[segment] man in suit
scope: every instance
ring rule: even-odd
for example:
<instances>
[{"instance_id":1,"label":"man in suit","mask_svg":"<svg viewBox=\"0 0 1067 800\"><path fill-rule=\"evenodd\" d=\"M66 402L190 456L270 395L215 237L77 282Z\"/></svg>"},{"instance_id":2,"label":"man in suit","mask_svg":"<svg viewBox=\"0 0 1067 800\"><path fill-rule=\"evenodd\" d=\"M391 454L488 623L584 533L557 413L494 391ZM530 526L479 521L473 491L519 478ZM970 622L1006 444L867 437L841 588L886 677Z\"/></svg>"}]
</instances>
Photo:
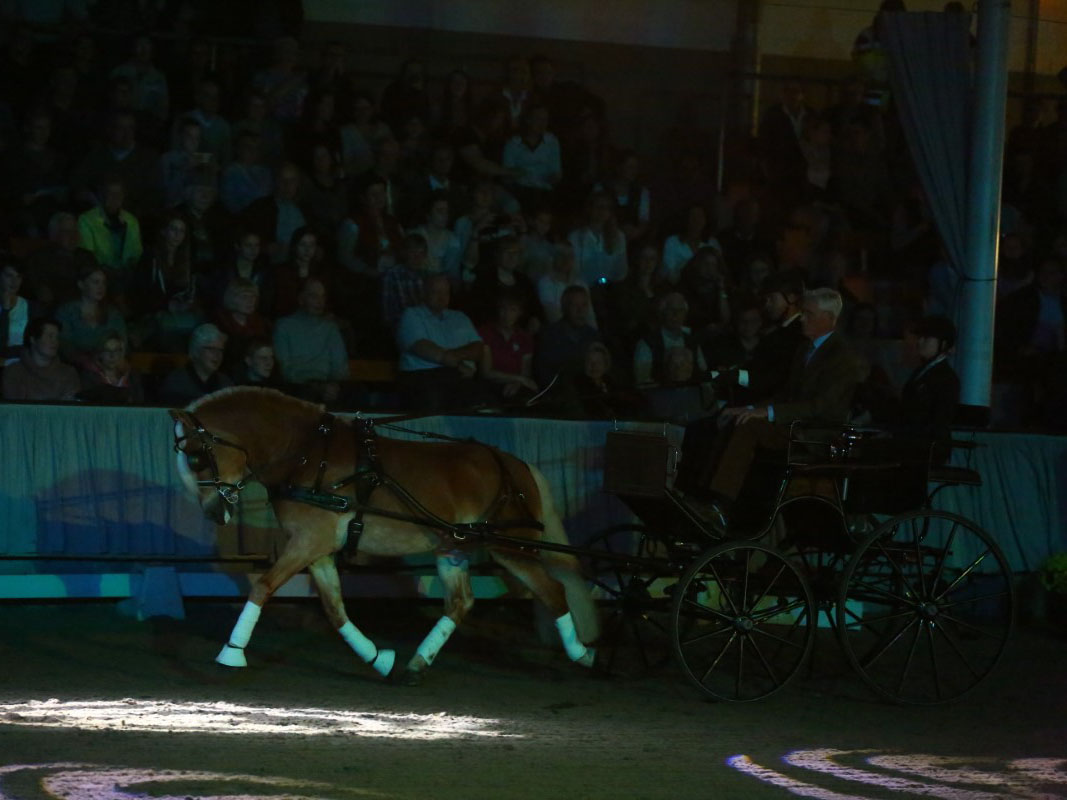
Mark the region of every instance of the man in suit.
<instances>
[{"instance_id":1,"label":"man in suit","mask_svg":"<svg viewBox=\"0 0 1067 800\"><path fill-rule=\"evenodd\" d=\"M820 289L805 293L801 308L802 330L810 345L798 350L793 359L786 388L769 405L726 408L720 416L735 423L724 451L714 471L711 483L712 493L727 506L738 496L757 448L784 450L788 447L791 423L798 420L834 425L846 423L850 412L853 393L867 372L867 366L835 329L842 307L841 295L833 289Z\"/></svg>"}]
</instances>

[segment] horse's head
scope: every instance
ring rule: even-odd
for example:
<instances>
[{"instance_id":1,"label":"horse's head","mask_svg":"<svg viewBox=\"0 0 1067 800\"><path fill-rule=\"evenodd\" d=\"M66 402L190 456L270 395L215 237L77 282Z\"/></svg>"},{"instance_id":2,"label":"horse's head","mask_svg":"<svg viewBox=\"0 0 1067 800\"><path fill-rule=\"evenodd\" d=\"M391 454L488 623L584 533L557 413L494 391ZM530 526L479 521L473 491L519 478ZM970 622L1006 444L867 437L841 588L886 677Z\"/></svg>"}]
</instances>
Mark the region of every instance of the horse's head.
<instances>
[{"instance_id":1,"label":"horse's head","mask_svg":"<svg viewBox=\"0 0 1067 800\"><path fill-rule=\"evenodd\" d=\"M196 495L202 509L207 517L219 524L227 524L231 517L231 507L237 503L239 494L251 476L246 448L239 442L228 436L209 429L191 411L172 409L168 412L174 420L174 445L179 473L185 486Z\"/></svg>"}]
</instances>

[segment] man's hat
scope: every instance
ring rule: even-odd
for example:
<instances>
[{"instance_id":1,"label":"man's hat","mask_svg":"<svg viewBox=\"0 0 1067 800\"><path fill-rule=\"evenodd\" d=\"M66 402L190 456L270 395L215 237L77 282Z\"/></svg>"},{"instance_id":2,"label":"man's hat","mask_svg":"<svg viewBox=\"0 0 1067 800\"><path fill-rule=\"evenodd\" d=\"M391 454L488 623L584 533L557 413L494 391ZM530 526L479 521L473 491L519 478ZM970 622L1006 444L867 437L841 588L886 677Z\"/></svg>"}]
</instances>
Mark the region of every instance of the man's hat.
<instances>
[{"instance_id":1,"label":"man's hat","mask_svg":"<svg viewBox=\"0 0 1067 800\"><path fill-rule=\"evenodd\" d=\"M915 336L933 338L943 342L946 348L951 346L956 342L957 331L953 322L946 317L938 315L923 317L914 327Z\"/></svg>"},{"instance_id":2,"label":"man's hat","mask_svg":"<svg viewBox=\"0 0 1067 800\"><path fill-rule=\"evenodd\" d=\"M798 269L790 269L770 274L765 280L761 289L761 294L766 295L780 292L784 296L792 295L798 298L805 292L804 274Z\"/></svg>"}]
</instances>

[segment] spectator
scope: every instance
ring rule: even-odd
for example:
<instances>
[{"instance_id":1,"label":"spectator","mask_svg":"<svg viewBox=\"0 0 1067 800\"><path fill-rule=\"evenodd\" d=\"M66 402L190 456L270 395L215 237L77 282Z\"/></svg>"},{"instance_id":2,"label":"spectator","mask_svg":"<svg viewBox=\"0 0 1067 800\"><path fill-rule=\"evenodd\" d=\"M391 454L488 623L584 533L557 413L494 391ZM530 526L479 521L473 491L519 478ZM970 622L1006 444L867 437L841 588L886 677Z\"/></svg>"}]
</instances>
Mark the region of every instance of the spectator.
<instances>
[{"instance_id":1,"label":"spectator","mask_svg":"<svg viewBox=\"0 0 1067 800\"><path fill-rule=\"evenodd\" d=\"M348 188L343 179L343 173L339 163L325 144L317 144L312 148L311 155L312 166L307 178L303 183L300 201L309 225L322 239L331 241L340 224L348 215Z\"/></svg>"},{"instance_id":2,"label":"spectator","mask_svg":"<svg viewBox=\"0 0 1067 800\"><path fill-rule=\"evenodd\" d=\"M535 364L535 377L539 385L547 386L559 375L568 380L582 369L582 355L587 344L599 338L597 330L588 324L590 302L588 290L581 286L569 286L563 293L561 300L562 317L556 322L546 325L542 330L536 347Z\"/></svg>"},{"instance_id":3,"label":"spectator","mask_svg":"<svg viewBox=\"0 0 1067 800\"><path fill-rule=\"evenodd\" d=\"M887 200L891 186L888 168L884 153L879 147L869 123L856 120L846 126L844 139L837 151L837 156L833 167L839 199L854 226L863 229L884 229L889 223L889 211Z\"/></svg>"},{"instance_id":4,"label":"spectator","mask_svg":"<svg viewBox=\"0 0 1067 800\"><path fill-rule=\"evenodd\" d=\"M160 206L162 187L162 177L159 159L155 152L139 145L135 117L131 112L118 111L111 119L107 141L91 150L71 175L71 186L76 197L82 200L93 200L89 192L90 187L98 187L112 180L118 180L125 188L131 213L137 215L151 214Z\"/></svg>"},{"instance_id":5,"label":"spectator","mask_svg":"<svg viewBox=\"0 0 1067 800\"><path fill-rule=\"evenodd\" d=\"M399 185L399 180L401 149L400 143L394 138L390 136L377 141L374 153L374 162L369 174L378 177L385 185L385 201L384 212L395 217L397 209L403 206L402 192Z\"/></svg>"},{"instance_id":6,"label":"spectator","mask_svg":"<svg viewBox=\"0 0 1067 800\"><path fill-rule=\"evenodd\" d=\"M732 282L741 283L741 272L754 256L772 251L773 242L766 234L761 224L761 209L759 201L752 196L738 199L733 208L732 224L717 236L726 266L730 269ZM762 281L767 275L763 275L756 283L750 282L745 288L753 295L758 294Z\"/></svg>"},{"instance_id":7,"label":"spectator","mask_svg":"<svg viewBox=\"0 0 1067 800\"><path fill-rule=\"evenodd\" d=\"M305 100L301 120L289 131L287 151L290 159L306 172L310 171L314 166L312 158L314 149L320 145L325 147L331 160L340 164L342 149L341 135L336 118L336 97L331 91L319 91L311 94Z\"/></svg>"},{"instance_id":8,"label":"spectator","mask_svg":"<svg viewBox=\"0 0 1067 800\"><path fill-rule=\"evenodd\" d=\"M467 316L448 307L450 299L450 284L446 275L436 274L426 277L424 289L424 303L405 309L397 329L397 347L400 354L398 366L398 383L405 395L410 409L421 412L442 411L464 406L481 399L481 391L476 379L479 367L484 364L484 344Z\"/></svg>"},{"instance_id":9,"label":"spectator","mask_svg":"<svg viewBox=\"0 0 1067 800\"><path fill-rule=\"evenodd\" d=\"M173 212L162 219L155 240L133 280L134 291L130 303L137 315L152 314L166 309L185 312L198 306L198 276L194 274L191 261L191 248L187 224L183 216ZM191 331L192 325L183 332L183 339Z\"/></svg>"},{"instance_id":10,"label":"spectator","mask_svg":"<svg viewBox=\"0 0 1067 800\"><path fill-rule=\"evenodd\" d=\"M185 202L174 209L185 217L188 228L191 261L195 272L211 271L225 257L230 236L231 220L218 202L217 177L211 170L199 169L190 174L186 188Z\"/></svg>"},{"instance_id":11,"label":"spectator","mask_svg":"<svg viewBox=\"0 0 1067 800\"><path fill-rule=\"evenodd\" d=\"M525 112L520 125L520 133L510 139L504 149L502 161L503 166L515 171L514 186L515 195L522 205L529 207L546 204L561 177L560 147L557 139L548 129L548 110L544 105L529 107Z\"/></svg>"},{"instance_id":12,"label":"spectator","mask_svg":"<svg viewBox=\"0 0 1067 800\"><path fill-rule=\"evenodd\" d=\"M380 141L392 135L388 126L378 116L373 96L364 90L356 90L351 92L349 120L340 127L342 146L342 162L346 174L352 176L362 175L373 166L376 147Z\"/></svg>"},{"instance_id":13,"label":"spectator","mask_svg":"<svg viewBox=\"0 0 1067 800\"><path fill-rule=\"evenodd\" d=\"M101 345L104 337L113 332L125 337L127 332L125 320L119 311L107 301L108 277L104 270L94 265L86 268L79 274L77 285L80 291L80 298L63 304L57 309L56 318L62 327L61 348L65 360L80 366L87 364Z\"/></svg>"},{"instance_id":14,"label":"spectator","mask_svg":"<svg viewBox=\"0 0 1067 800\"><path fill-rule=\"evenodd\" d=\"M481 265L478 276L472 284L467 299L468 314L477 325L491 320L495 315L497 298L503 291L517 296L523 308L523 315L519 323L521 328L531 334L535 334L540 326L542 314L536 288L530 278L518 271L521 249L518 237L509 235L500 237L493 242L489 259Z\"/></svg>"},{"instance_id":15,"label":"spectator","mask_svg":"<svg viewBox=\"0 0 1067 800\"><path fill-rule=\"evenodd\" d=\"M637 341L633 356L633 383L639 387L651 384L661 384L669 383L666 367L665 353L673 348L684 348L695 355L696 370L701 376L707 372L707 364L694 331L685 324L689 313L689 306L684 295L678 292L672 292L663 296L657 304L659 326Z\"/></svg>"},{"instance_id":16,"label":"spectator","mask_svg":"<svg viewBox=\"0 0 1067 800\"><path fill-rule=\"evenodd\" d=\"M43 232L48 220L67 200L66 157L51 146L51 118L45 110L39 110L27 116L24 126L24 135L21 144L8 150L0 174L0 201L11 216L10 223L16 232L31 236L38 236Z\"/></svg>"},{"instance_id":17,"label":"spectator","mask_svg":"<svg viewBox=\"0 0 1067 800\"><path fill-rule=\"evenodd\" d=\"M276 360L272 343L269 339L252 339L247 343L243 359L233 375L233 379L236 385L257 386L282 390L284 385L276 374Z\"/></svg>"},{"instance_id":18,"label":"spectator","mask_svg":"<svg viewBox=\"0 0 1067 800\"><path fill-rule=\"evenodd\" d=\"M27 297L49 309L77 295L76 283L80 272L85 266L96 264L95 259L88 251L80 247L81 237L77 218L73 214L58 211L48 222L48 241L28 256L24 275L27 285Z\"/></svg>"},{"instance_id":19,"label":"spectator","mask_svg":"<svg viewBox=\"0 0 1067 800\"><path fill-rule=\"evenodd\" d=\"M234 278L225 290L222 307L216 311L213 322L227 337L227 350L224 360L224 367L232 374L234 368L244 359L249 342L258 339L269 338L271 325L269 320L258 312L259 289L254 281L244 278Z\"/></svg>"},{"instance_id":20,"label":"spectator","mask_svg":"<svg viewBox=\"0 0 1067 800\"><path fill-rule=\"evenodd\" d=\"M507 61L505 79L501 94L507 105L509 113L511 128L518 128L523 117L528 110L531 96L531 71L529 62L525 58L518 56L514 56Z\"/></svg>"},{"instance_id":21,"label":"spectator","mask_svg":"<svg viewBox=\"0 0 1067 800\"><path fill-rule=\"evenodd\" d=\"M180 204L185 200L186 190L191 174L196 170L210 163L210 155L201 151L202 127L194 118L186 117L178 121L178 146L164 154L161 158L164 192L164 203L167 208L172 208Z\"/></svg>"},{"instance_id":22,"label":"spectator","mask_svg":"<svg viewBox=\"0 0 1067 800\"><path fill-rule=\"evenodd\" d=\"M124 294L130 283L132 274L143 253L140 226L137 218L125 208L125 187L121 180L114 179L103 182L101 194L101 204L80 215L78 223L81 244L94 256L96 263L109 272L115 280L117 294Z\"/></svg>"},{"instance_id":23,"label":"spectator","mask_svg":"<svg viewBox=\"0 0 1067 800\"><path fill-rule=\"evenodd\" d=\"M388 269L383 276L381 291L381 310L383 323L393 332L407 309L416 306L424 302L424 283L431 273L428 262L428 249L425 238L418 234L413 233L404 238L403 260Z\"/></svg>"},{"instance_id":24,"label":"spectator","mask_svg":"<svg viewBox=\"0 0 1067 800\"><path fill-rule=\"evenodd\" d=\"M473 106L470 88L470 78L463 69L455 69L445 79L445 91L440 110L435 119L435 134L445 140L449 140L463 130L472 124Z\"/></svg>"},{"instance_id":25,"label":"spectator","mask_svg":"<svg viewBox=\"0 0 1067 800\"><path fill-rule=\"evenodd\" d=\"M671 347L664 355L663 383L659 386L646 390L644 396L647 414L654 419L666 421L680 425L686 425L714 414L718 410L714 402L714 393L709 384L693 383L696 376L696 365L693 351L685 347Z\"/></svg>"},{"instance_id":26,"label":"spectator","mask_svg":"<svg viewBox=\"0 0 1067 800\"><path fill-rule=\"evenodd\" d=\"M81 390L78 394L78 399L84 402L114 405L131 404L142 404L146 398L140 373L131 366L126 357L126 343L124 337L116 332L107 332L102 338L91 359L85 363L81 371Z\"/></svg>"},{"instance_id":27,"label":"spectator","mask_svg":"<svg viewBox=\"0 0 1067 800\"><path fill-rule=\"evenodd\" d=\"M678 284L683 268L701 248L709 247L721 250L720 245L713 235L707 212L703 205L695 205L688 209L684 218L684 224L678 231L667 238L663 251L661 279L673 286Z\"/></svg>"},{"instance_id":28,"label":"spectator","mask_svg":"<svg viewBox=\"0 0 1067 800\"><path fill-rule=\"evenodd\" d=\"M308 90L306 74L300 64L301 54L299 41L290 37L282 37L275 41L273 62L271 66L259 72L254 76L252 84L254 89L263 95L268 112L278 122L292 122L299 117Z\"/></svg>"},{"instance_id":29,"label":"spectator","mask_svg":"<svg viewBox=\"0 0 1067 800\"><path fill-rule=\"evenodd\" d=\"M133 105L137 110L150 113L160 120L165 121L169 115L169 98L167 78L153 63L153 46L151 38L147 36L140 36L134 39L132 57L111 71L111 78L119 77L129 79L133 87Z\"/></svg>"},{"instance_id":30,"label":"spectator","mask_svg":"<svg viewBox=\"0 0 1067 800\"><path fill-rule=\"evenodd\" d=\"M294 386L298 394L306 399L333 405L342 399L342 383L349 378L348 356L337 323L326 314L327 298L325 286L321 280L310 277L299 292L299 310L277 321L273 337L274 348L284 382Z\"/></svg>"},{"instance_id":31,"label":"spectator","mask_svg":"<svg viewBox=\"0 0 1067 800\"><path fill-rule=\"evenodd\" d=\"M627 272L626 240L616 221L613 210L613 201L610 195L604 192L596 192L590 196L587 206L585 223L570 234L569 240L574 249L579 273L588 285L606 284L624 279Z\"/></svg>"},{"instance_id":32,"label":"spectator","mask_svg":"<svg viewBox=\"0 0 1067 800\"><path fill-rule=\"evenodd\" d=\"M273 311L274 317L280 317L291 313L297 309L299 292L309 278L315 278L326 284L331 277L323 264L317 236L309 227L302 227L293 232L291 241L287 249L291 255L290 260L274 271L274 289L275 293Z\"/></svg>"},{"instance_id":33,"label":"spectator","mask_svg":"<svg viewBox=\"0 0 1067 800\"><path fill-rule=\"evenodd\" d=\"M276 265L291 257L288 246L296 230L305 227L307 222L298 200L301 181L299 170L294 164L286 163L278 169L273 196L257 199L246 208L242 216L245 225L259 235L269 262Z\"/></svg>"},{"instance_id":34,"label":"spectator","mask_svg":"<svg viewBox=\"0 0 1067 800\"><path fill-rule=\"evenodd\" d=\"M224 293L234 279L250 280L257 288L260 309L266 314L272 315L274 287L272 273L261 257L261 248L259 236L251 231L240 231L233 242L233 253L230 260L211 274L202 293L206 305L216 309L222 306Z\"/></svg>"},{"instance_id":35,"label":"spectator","mask_svg":"<svg viewBox=\"0 0 1067 800\"><path fill-rule=\"evenodd\" d=\"M564 140L562 150L563 178L560 184L559 198L565 212L569 213L580 209L582 203L605 176L610 157L608 142L602 112L586 106L578 115L574 135Z\"/></svg>"},{"instance_id":36,"label":"spectator","mask_svg":"<svg viewBox=\"0 0 1067 800\"><path fill-rule=\"evenodd\" d=\"M464 281L468 282L473 279L480 254L480 243L497 237L515 232L513 221L499 209L495 199L494 184L488 180L480 180L474 185L472 195L472 205L467 214L459 218L454 227L454 231L459 239L461 250L464 254Z\"/></svg>"},{"instance_id":37,"label":"spectator","mask_svg":"<svg viewBox=\"0 0 1067 800\"><path fill-rule=\"evenodd\" d=\"M563 405L560 412L567 416L588 419L616 418L621 415L632 416L635 406L634 399L622 392L612 376L612 356L607 346L600 341L590 340L579 353L580 369L566 380L562 389Z\"/></svg>"},{"instance_id":38,"label":"spectator","mask_svg":"<svg viewBox=\"0 0 1067 800\"><path fill-rule=\"evenodd\" d=\"M273 190L273 177L270 170L261 163L262 136L252 130L243 130L237 135L236 150L236 159L226 167L222 174L220 195L222 203L228 212L235 215L241 213L255 201L270 196Z\"/></svg>"},{"instance_id":39,"label":"spectator","mask_svg":"<svg viewBox=\"0 0 1067 800\"><path fill-rule=\"evenodd\" d=\"M635 250L626 279L611 286L608 297L608 322L605 328L610 331L617 352L630 354L639 339L647 333L655 323L655 301L660 292L659 270L660 266L660 249L650 242L639 245Z\"/></svg>"},{"instance_id":40,"label":"spectator","mask_svg":"<svg viewBox=\"0 0 1067 800\"><path fill-rule=\"evenodd\" d=\"M833 141L833 131L830 121L814 114L806 117L800 140L800 148L806 164L803 198L807 201L825 201L831 197L832 189L831 182L834 176L832 145Z\"/></svg>"},{"instance_id":41,"label":"spectator","mask_svg":"<svg viewBox=\"0 0 1067 800\"><path fill-rule=\"evenodd\" d=\"M698 342L704 344L710 337L715 335L729 322L731 311L727 277L719 249L711 247L705 247L700 249L683 269L677 287L685 297L692 311L689 321L697 335Z\"/></svg>"},{"instance_id":42,"label":"spectator","mask_svg":"<svg viewBox=\"0 0 1067 800\"><path fill-rule=\"evenodd\" d=\"M267 100L263 93L253 90L247 94L244 118L233 125L232 134L235 140L245 133L253 134L259 137L261 155L266 165L273 167L282 161L283 153L283 136L281 127L277 120L270 116Z\"/></svg>"},{"instance_id":43,"label":"spectator","mask_svg":"<svg viewBox=\"0 0 1067 800\"><path fill-rule=\"evenodd\" d=\"M457 133L453 143L466 180L472 182L478 179L515 178L519 177L518 171L501 164L502 151L509 132L509 110L504 100L490 97L480 103L471 126Z\"/></svg>"},{"instance_id":44,"label":"spectator","mask_svg":"<svg viewBox=\"0 0 1067 800\"><path fill-rule=\"evenodd\" d=\"M533 395L539 389L531 377L534 345L532 336L517 325L524 312L523 299L513 292L503 291L496 295L495 315L493 319L478 328L478 334L486 345L485 352L489 363L483 365L483 376L489 381L499 385L500 394L505 399L511 399L521 394Z\"/></svg>"},{"instance_id":45,"label":"spectator","mask_svg":"<svg viewBox=\"0 0 1067 800\"><path fill-rule=\"evenodd\" d=\"M425 65L420 59L412 58L402 63L398 77L386 87L381 96L381 116L394 132L400 130L404 122L412 116L420 116L428 125L430 117L430 104L425 81Z\"/></svg>"},{"instance_id":46,"label":"spectator","mask_svg":"<svg viewBox=\"0 0 1067 800\"><path fill-rule=\"evenodd\" d=\"M61 362L58 357L60 326L57 321L47 318L37 318L28 324L25 331L25 343L18 361L7 366L2 371L2 395L5 400L14 401L19 400L38 401L73 400L81 388L78 375L74 368Z\"/></svg>"},{"instance_id":47,"label":"spectator","mask_svg":"<svg viewBox=\"0 0 1067 800\"><path fill-rule=\"evenodd\" d=\"M803 87L795 81L789 81L782 86L780 100L764 112L759 127L759 149L766 177L777 196L782 209L790 209L801 195L806 181L807 164L802 151L800 142L806 119L812 112L805 102Z\"/></svg>"},{"instance_id":48,"label":"spectator","mask_svg":"<svg viewBox=\"0 0 1067 800\"><path fill-rule=\"evenodd\" d=\"M26 327L30 319L30 304L20 293L23 280L23 268L15 259L5 259L0 270L0 368L8 358L15 358L22 347Z\"/></svg>"},{"instance_id":49,"label":"spectator","mask_svg":"<svg viewBox=\"0 0 1067 800\"><path fill-rule=\"evenodd\" d=\"M562 317L562 296L569 286L580 286L588 291L588 287L578 273L573 248L569 242L564 241L554 246L554 257L550 271L540 277L537 282L537 295L546 323L557 323ZM590 305L586 322L591 327L596 328L597 324Z\"/></svg>"},{"instance_id":50,"label":"spectator","mask_svg":"<svg viewBox=\"0 0 1067 800\"><path fill-rule=\"evenodd\" d=\"M737 284L737 290L742 294L746 294L753 297L760 297L768 279L774 272L773 262L768 254L764 252L755 252L749 258L741 263L740 275Z\"/></svg>"},{"instance_id":51,"label":"spectator","mask_svg":"<svg viewBox=\"0 0 1067 800\"><path fill-rule=\"evenodd\" d=\"M428 271L441 272L449 276L455 286L461 285L462 277L463 253L460 248L460 239L449 227L449 202L447 194L442 191L431 194L427 206L428 211L423 225L414 229L413 233L420 235L425 239L428 249Z\"/></svg>"},{"instance_id":52,"label":"spectator","mask_svg":"<svg viewBox=\"0 0 1067 800\"><path fill-rule=\"evenodd\" d=\"M733 318L732 330L723 332L712 338L707 347L706 358L709 365L718 370L747 368L752 362L755 351L760 341L760 335L763 324L763 317L759 306L754 299L738 302Z\"/></svg>"},{"instance_id":53,"label":"spectator","mask_svg":"<svg viewBox=\"0 0 1067 800\"><path fill-rule=\"evenodd\" d=\"M530 278L535 281L550 273L556 256L557 242L552 234L553 214L549 207L535 207L528 216L527 229L521 238L522 253L520 263L520 270Z\"/></svg>"},{"instance_id":54,"label":"spectator","mask_svg":"<svg viewBox=\"0 0 1067 800\"><path fill-rule=\"evenodd\" d=\"M443 195L449 202L450 213L455 214L458 209L466 207L468 201L465 191L452 177L455 158L455 153L449 144L437 143L432 147L427 168L409 174L402 186L401 222L405 225L419 222L433 198ZM449 225L453 222L450 216Z\"/></svg>"},{"instance_id":55,"label":"spectator","mask_svg":"<svg viewBox=\"0 0 1067 800\"><path fill-rule=\"evenodd\" d=\"M613 174L603 183L598 185L595 189L610 192L615 200L615 213L621 228L626 236L628 243L644 238L651 230L651 197L649 188L640 182L641 161L636 152L632 150L626 150L619 154Z\"/></svg>"},{"instance_id":56,"label":"spectator","mask_svg":"<svg viewBox=\"0 0 1067 800\"><path fill-rule=\"evenodd\" d=\"M171 372L164 380L159 391L159 401L172 406L182 407L207 394L233 385L232 381L221 371L225 351L226 337L214 324L204 323L193 330L188 345L189 363Z\"/></svg>"},{"instance_id":57,"label":"spectator","mask_svg":"<svg viewBox=\"0 0 1067 800\"><path fill-rule=\"evenodd\" d=\"M350 271L368 277L376 277L386 270L395 262L396 252L403 238L402 229L395 217L388 212L387 181L378 175L371 174L363 178L355 212L341 223L338 233L338 261Z\"/></svg>"}]
</instances>

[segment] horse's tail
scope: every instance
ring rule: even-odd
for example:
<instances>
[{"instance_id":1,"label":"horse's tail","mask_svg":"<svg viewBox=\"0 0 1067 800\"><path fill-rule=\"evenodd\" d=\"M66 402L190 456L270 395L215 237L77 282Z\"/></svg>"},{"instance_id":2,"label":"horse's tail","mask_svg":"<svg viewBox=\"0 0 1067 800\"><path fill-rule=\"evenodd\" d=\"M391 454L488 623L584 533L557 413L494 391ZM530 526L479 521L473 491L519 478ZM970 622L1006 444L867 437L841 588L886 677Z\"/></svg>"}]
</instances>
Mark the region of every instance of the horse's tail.
<instances>
[{"instance_id":1,"label":"horse's tail","mask_svg":"<svg viewBox=\"0 0 1067 800\"><path fill-rule=\"evenodd\" d=\"M596 641L600 633L598 613L588 583L582 575L578 560L575 555L545 550L542 554L542 558L550 575L564 585L569 609L572 615L580 639L587 643ZM536 485L540 499L541 520L544 527L542 538L548 543L568 545L569 540L555 505L552 492L543 474L534 465L527 465Z\"/></svg>"}]
</instances>

